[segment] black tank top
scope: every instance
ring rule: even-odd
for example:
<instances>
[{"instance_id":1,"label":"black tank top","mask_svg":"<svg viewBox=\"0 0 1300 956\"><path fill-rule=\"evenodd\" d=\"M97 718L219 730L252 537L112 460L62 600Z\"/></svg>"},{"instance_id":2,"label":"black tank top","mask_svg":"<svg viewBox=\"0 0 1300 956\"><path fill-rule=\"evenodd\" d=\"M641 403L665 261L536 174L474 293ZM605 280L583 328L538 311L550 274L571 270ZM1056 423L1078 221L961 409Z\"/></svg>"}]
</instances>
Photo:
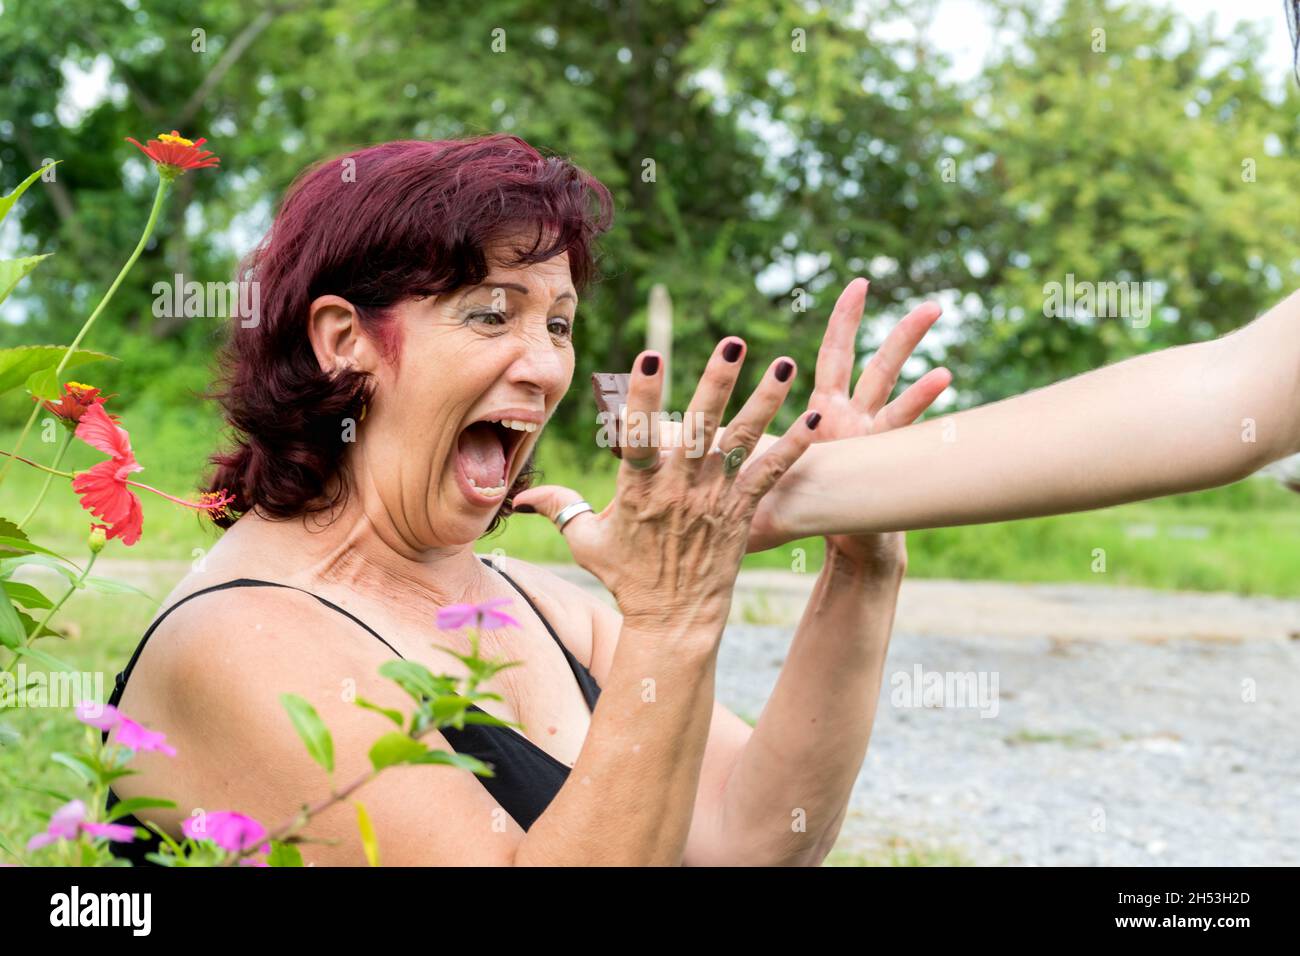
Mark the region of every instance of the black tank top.
<instances>
[{"instance_id":1,"label":"black tank top","mask_svg":"<svg viewBox=\"0 0 1300 956\"><path fill-rule=\"evenodd\" d=\"M531 827L566 781L571 768L511 727L467 723L463 728L446 727L438 729L456 752L472 755L492 767L495 777L475 777L525 831ZM204 588L182 598L155 619L137 646L125 669L117 675L109 703L117 707L130 675L151 635L168 615L179 606L206 593L240 587L281 587L304 591L326 607L348 618L401 657L383 637L348 611L318 595L290 585L242 577ZM496 569L522 597L564 653L590 709L594 710L601 689L586 667L570 652L526 592L500 568ZM159 849L160 840L152 832L147 840L139 838L129 843L109 843L110 848L117 857L130 860L137 866L153 865L144 856ZM144 826L130 813L113 822L131 826ZM111 810L120 800L110 787L105 808ZM261 821L269 827L280 821ZM475 704L466 709L482 712Z\"/></svg>"}]
</instances>

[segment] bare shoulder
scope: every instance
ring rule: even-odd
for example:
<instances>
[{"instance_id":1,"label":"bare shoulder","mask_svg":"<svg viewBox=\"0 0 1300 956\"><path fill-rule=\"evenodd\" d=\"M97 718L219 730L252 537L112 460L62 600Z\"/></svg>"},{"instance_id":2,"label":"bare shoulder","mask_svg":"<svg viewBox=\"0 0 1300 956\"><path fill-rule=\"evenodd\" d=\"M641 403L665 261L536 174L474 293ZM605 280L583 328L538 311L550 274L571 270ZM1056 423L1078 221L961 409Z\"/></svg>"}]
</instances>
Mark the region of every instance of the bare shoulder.
<instances>
[{"instance_id":1,"label":"bare shoulder","mask_svg":"<svg viewBox=\"0 0 1300 956\"><path fill-rule=\"evenodd\" d=\"M175 801L176 811L158 811L152 819L172 832L196 809L233 810L252 816L270 829L292 818L303 804L313 804L371 772L369 753L376 740L398 729L384 715L357 705L358 699L408 715L415 702L378 671L393 653L346 618L321 605L310 594L280 587L242 587L200 596L174 611L156 632L129 682L121 704L128 715L165 734L177 756L141 752L133 765L141 774L122 781L123 797L150 795ZM471 772L454 767L429 765L389 767L359 793L378 836L382 862L393 865L508 863L522 835ZM356 808L346 800L319 815L305 833L319 842L303 846L307 863L364 865L366 859L356 830ZM311 758L283 704L287 693L309 702L330 732L333 756L332 773ZM431 731L420 740L431 750L452 750L445 736Z\"/></svg>"}]
</instances>

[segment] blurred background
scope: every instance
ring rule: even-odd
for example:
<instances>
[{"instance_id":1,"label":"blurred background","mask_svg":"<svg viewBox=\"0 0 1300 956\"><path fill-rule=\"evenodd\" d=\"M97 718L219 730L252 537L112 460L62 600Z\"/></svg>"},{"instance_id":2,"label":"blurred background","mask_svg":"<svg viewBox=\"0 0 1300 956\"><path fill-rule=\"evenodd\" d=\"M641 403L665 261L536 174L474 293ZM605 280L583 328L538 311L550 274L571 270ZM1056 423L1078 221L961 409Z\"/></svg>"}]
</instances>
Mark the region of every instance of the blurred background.
<instances>
[{"instance_id":1,"label":"blurred background","mask_svg":"<svg viewBox=\"0 0 1300 956\"><path fill-rule=\"evenodd\" d=\"M662 283L673 306L675 394L684 395L717 338L742 331L757 357L788 352L810 369L831 304L854 275L872 280L863 358L910 304L935 297L947 311L924 356L956 372L948 409L987 402L1143 351L1211 337L1245 323L1296 285L1300 117L1281 0L1169 7L1140 2L653 2L190 2L186 0L59 0L0 0L0 189L7 191L46 159L61 158L56 180L30 192L0 235L3 254L57 253L3 305L0 345L67 342L136 240L152 194L151 170L124 138L174 129L208 138L222 169L181 179L156 237L86 345L122 359L83 369L84 380L115 393L150 480L176 491L194 486L219 438L220 421L204 399L222 319L153 316L155 281L228 281L236 260L266 231L282 191L307 164L377 141L508 131L584 165L614 192L617 221L603 248L604 279L581 305L576 382L538 456L548 480L575 482L596 501L611 488L613 459L595 446L589 372L625 369L644 341L650 289ZM1021 580L1092 580L1091 549L1107 548L1111 583L1292 594L1300 565L1300 514L1291 495L1262 480L1232 488L1094 514L912 535L913 575ZM1067 280L1151 283L1150 321L1045 313L1045 284ZM147 500L145 536L131 556L182 557L211 540L190 514ZM550 530L516 521L492 546L532 558L564 558ZM0 405L0 426L12 431L26 413L17 393ZM790 548L749 559L752 565L790 566ZM29 492L18 480L3 495Z\"/></svg>"},{"instance_id":2,"label":"blurred background","mask_svg":"<svg viewBox=\"0 0 1300 956\"><path fill-rule=\"evenodd\" d=\"M121 359L78 368L73 377L111 392L150 483L179 495L194 489L223 436L220 417L204 398L224 320L154 316L154 282L230 280L236 262L268 228L282 192L306 165L374 142L507 131L585 166L614 193L617 222L601 248L604 277L579 306L575 384L538 450L544 478L577 487L599 507L612 493L615 459L596 445L590 372L625 369L644 343L654 287L672 302L674 396L685 396L718 338L743 333L757 359L786 352L811 369L833 300L853 276L871 279L861 360L912 305L933 297L946 313L907 376L946 363L957 376L942 411L995 401L1137 353L1214 337L1244 324L1296 288L1300 274L1300 103L1282 0L1164 4L1135 0L920 0L910 3L771 0L489 0L0 0L0 195L51 158L61 160L55 180L32 188L0 231L0 257L55 252L0 308L0 346L68 342L137 240L154 190L148 162L122 139L173 130L208 139L222 166L181 178L154 240L85 345ZM1078 515L908 534L910 566L891 667L981 668L1003 675L1002 721L883 707L853 816L871 838L849 862L1300 862L1297 762L1268 743L1298 718L1295 649L1300 620L1300 499L1274 478L1256 477L1222 489ZM154 596L78 595L66 617L70 637L99 630L107 639L73 653L112 678L169 589L216 538L193 514L146 495L144 539L128 550L113 542L101 560ZM820 543L808 540L748 558L739 636L724 643L719 695L751 721L760 710L790 637L790 574L819 568ZM1140 320L1086 307L1053 314L1046 288L1071 282L1140 284L1146 309ZM531 560L567 562L567 550L547 521L517 517L480 547ZM61 482L30 530L80 555L86 518ZM48 768L47 749L0 748L0 777L34 792ZM38 476L17 468L0 491L0 515L30 502ZM0 808L0 834L29 832L44 798ZM0 401L0 444L10 443L30 407L17 391ZM68 743L66 714L31 712L26 731ZM1240 681L1268 678L1273 685L1247 708ZM1110 811L1112 842L1097 837L1097 808ZM84 468L99 457L84 447L64 467Z\"/></svg>"}]
</instances>

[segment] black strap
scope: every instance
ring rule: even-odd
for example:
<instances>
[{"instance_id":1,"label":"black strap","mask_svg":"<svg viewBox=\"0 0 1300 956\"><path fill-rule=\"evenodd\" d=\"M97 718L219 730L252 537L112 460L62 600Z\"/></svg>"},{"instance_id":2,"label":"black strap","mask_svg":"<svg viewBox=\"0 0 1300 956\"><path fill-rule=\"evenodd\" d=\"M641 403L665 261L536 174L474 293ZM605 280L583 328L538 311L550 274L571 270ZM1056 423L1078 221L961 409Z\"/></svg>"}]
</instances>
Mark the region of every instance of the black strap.
<instances>
[{"instance_id":1,"label":"black strap","mask_svg":"<svg viewBox=\"0 0 1300 956\"><path fill-rule=\"evenodd\" d=\"M343 615L358 625L386 646L400 659L406 659L376 631L355 615L334 603L314 593L292 585L251 578L238 578L200 589L180 599L155 619L140 641L124 670L117 675L113 692L109 702L115 706L119 703L127 681L147 643L160 624L176 609L191 600L205 594L237 587L280 587L293 589L309 595L326 607ZM543 624L564 654L587 702L594 710L593 689L598 696L599 688L584 667L562 642L554 629L523 588L489 559L480 556L480 560L498 572L524 599Z\"/></svg>"},{"instance_id":2,"label":"black strap","mask_svg":"<svg viewBox=\"0 0 1300 956\"><path fill-rule=\"evenodd\" d=\"M525 590L490 559L482 558L485 563L492 567L519 593L550 634L563 653L590 709L593 711L601 690L587 667L576 658L559 637L547 618L540 610Z\"/></svg>"}]
</instances>

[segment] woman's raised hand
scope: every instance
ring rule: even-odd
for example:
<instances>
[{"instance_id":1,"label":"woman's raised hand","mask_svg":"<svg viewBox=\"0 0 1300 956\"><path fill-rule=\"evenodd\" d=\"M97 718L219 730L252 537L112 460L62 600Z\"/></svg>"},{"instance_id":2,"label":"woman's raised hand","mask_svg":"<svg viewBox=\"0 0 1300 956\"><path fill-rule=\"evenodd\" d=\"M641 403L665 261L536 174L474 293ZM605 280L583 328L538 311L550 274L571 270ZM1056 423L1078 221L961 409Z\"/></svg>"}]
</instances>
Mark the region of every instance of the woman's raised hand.
<instances>
[{"instance_id":1,"label":"woman's raised hand","mask_svg":"<svg viewBox=\"0 0 1300 956\"><path fill-rule=\"evenodd\" d=\"M822 416L814 411L801 416L783 436L741 469L781 406L797 372L792 359L778 358L714 447L716 434L743 362L745 342L732 336L717 344L682 421L674 447L662 449L657 439L664 369L658 353L643 352L633 365L626 408L628 443L623 448L615 498L601 513L578 513L561 528L576 561L600 579L616 598L625 620L655 622L671 616L702 624L724 622L753 516L762 498L812 442ZM558 486L540 486L517 495L514 503L555 519L569 506L582 501L578 492Z\"/></svg>"},{"instance_id":2,"label":"woman's raised hand","mask_svg":"<svg viewBox=\"0 0 1300 956\"><path fill-rule=\"evenodd\" d=\"M809 409L822 413L822 419L814 440L818 443L878 434L911 424L924 413L953 380L947 368L931 369L890 402L890 398L904 365L942 313L935 302L926 302L911 311L893 328L853 383L856 360L856 345L869 283L863 278L854 279L841 293L830 316L819 351ZM759 550L788 541L790 536L778 531L782 499L789 481L778 485L772 494L760 502L751 531L750 550ZM829 536L827 544L864 556L901 549L901 540L869 534L858 541L848 536Z\"/></svg>"}]
</instances>

